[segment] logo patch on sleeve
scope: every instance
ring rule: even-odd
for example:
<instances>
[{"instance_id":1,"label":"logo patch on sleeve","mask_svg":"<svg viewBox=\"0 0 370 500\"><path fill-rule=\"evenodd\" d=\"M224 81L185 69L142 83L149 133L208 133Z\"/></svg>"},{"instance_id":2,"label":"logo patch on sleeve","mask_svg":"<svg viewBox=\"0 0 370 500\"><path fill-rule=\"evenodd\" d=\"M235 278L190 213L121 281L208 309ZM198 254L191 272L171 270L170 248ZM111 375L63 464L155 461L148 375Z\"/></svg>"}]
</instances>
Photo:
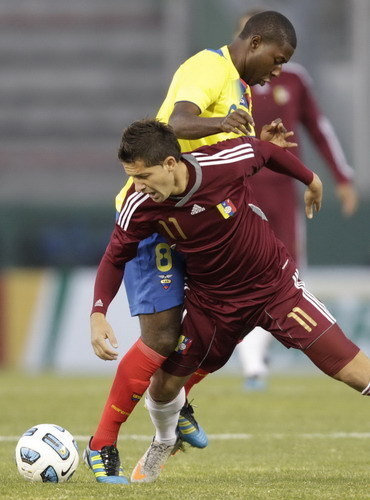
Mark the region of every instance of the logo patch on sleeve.
<instances>
[{"instance_id":1,"label":"logo patch on sleeve","mask_svg":"<svg viewBox=\"0 0 370 500\"><path fill-rule=\"evenodd\" d=\"M183 335L180 335L179 339L178 344L175 350L178 354L186 354L186 353L189 349L192 343L192 339L188 338Z\"/></svg>"},{"instance_id":2,"label":"logo patch on sleeve","mask_svg":"<svg viewBox=\"0 0 370 500\"><path fill-rule=\"evenodd\" d=\"M216 207L224 218L226 219L230 217L234 216L237 210L235 206L230 199L227 199L217 205L216 206Z\"/></svg>"}]
</instances>

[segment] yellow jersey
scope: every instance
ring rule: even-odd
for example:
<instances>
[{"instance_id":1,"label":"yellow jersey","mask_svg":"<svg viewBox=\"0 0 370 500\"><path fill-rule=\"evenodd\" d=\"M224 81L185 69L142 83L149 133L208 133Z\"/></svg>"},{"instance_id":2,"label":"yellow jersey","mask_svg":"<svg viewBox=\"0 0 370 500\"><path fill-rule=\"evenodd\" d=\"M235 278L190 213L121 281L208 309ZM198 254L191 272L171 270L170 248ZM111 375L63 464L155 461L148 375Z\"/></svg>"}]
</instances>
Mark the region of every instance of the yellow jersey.
<instances>
[{"instance_id":1,"label":"yellow jersey","mask_svg":"<svg viewBox=\"0 0 370 500\"><path fill-rule=\"evenodd\" d=\"M237 108L241 108L251 114L251 94L249 86L242 81L231 59L228 47L226 45L217 50L205 49L186 60L178 69L174 75L166 97L157 114L157 119L167 124L176 103L183 101L192 102L199 108L201 117L224 117ZM205 145L210 145L228 139L234 138L245 134L220 132L203 138L190 140L179 139L182 152L191 151ZM132 182L130 178L116 198L116 206L119 211L125 194ZM253 129L250 135L254 135Z\"/></svg>"},{"instance_id":2,"label":"yellow jersey","mask_svg":"<svg viewBox=\"0 0 370 500\"><path fill-rule=\"evenodd\" d=\"M157 114L157 119L167 123L176 103L183 101L191 102L199 108L201 117L211 118L218 117L224 117L237 108L242 108L251 114L251 94L249 86L242 81L231 59L228 47L224 46L217 50L205 49L186 60L175 73L164 101ZM204 145L210 145L228 139L234 138L244 134L220 132L203 138L190 140L179 139L182 152L194 150ZM253 130L250 135L255 135Z\"/></svg>"}]
</instances>

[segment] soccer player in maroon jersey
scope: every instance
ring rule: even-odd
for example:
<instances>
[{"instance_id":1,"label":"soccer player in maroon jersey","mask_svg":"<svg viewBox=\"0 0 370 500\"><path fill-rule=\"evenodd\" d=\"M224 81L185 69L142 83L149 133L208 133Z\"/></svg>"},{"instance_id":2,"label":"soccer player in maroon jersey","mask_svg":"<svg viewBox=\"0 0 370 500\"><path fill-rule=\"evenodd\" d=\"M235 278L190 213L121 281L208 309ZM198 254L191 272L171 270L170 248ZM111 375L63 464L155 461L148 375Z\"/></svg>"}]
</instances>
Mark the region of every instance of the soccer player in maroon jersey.
<instances>
[{"instance_id":1,"label":"soccer player in maroon jersey","mask_svg":"<svg viewBox=\"0 0 370 500\"><path fill-rule=\"evenodd\" d=\"M370 360L344 334L326 307L311 294L299 278L295 262L281 242L275 236L250 187L249 177L264 167L294 177L308 186L305 192L306 215L311 219L314 211L320 209L322 190L319 178L290 153L270 143L243 137L200 148L190 154L181 154L175 135L169 127L155 120L142 120L134 123L124 131L119 152L126 173L132 177L134 183L127 192L109 244L100 264L96 278L92 316L92 338L109 338L110 327L105 317L109 305L121 285L124 264L134 257L139 241L157 231L186 258L187 279L181 336L177 349L153 376L146 402L156 427L155 439L132 473L132 482L150 482L155 480L168 457L177 449L179 442L176 432L179 413L185 401L184 384L198 367L212 373L225 364L240 340L257 325L272 333L283 345L301 350L325 373L367 395L370 391ZM104 343L100 342L100 348L105 350Z\"/></svg>"},{"instance_id":2,"label":"soccer player in maroon jersey","mask_svg":"<svg viewBox=\"0 0 370 500\"><path fill-rule=\"evenodd\" d=\"M295 142L300 143L298 133L299 125L303 126L327 165L336 184L335 191L341 203L343 215L350 216L356 211L358 204L358 196L353 183L354 172L348 165L339 141L331 124L321 111L312 92L311 80L306 70L299 64L290 62L283 66L279 77L272 80L264 86L255 86L251 88L256 135L258 138L262 126L277 117L281 118L286 128L295 133ZM293 178L281 176L265 168L261 173L250 180L255 195L277 237L281 240L301 268L305 263L305 221L301 214L297 185ZM268 350L273 336L259 327L250 333L239 346L237 350L245 379L243 387L247 390L260 390L266 388ZM239 19L237 34L241 31L250 17L263 11L254 8ZM301 149L299 146L291 152L301 158Z\"/></svg>"}]
</instances>

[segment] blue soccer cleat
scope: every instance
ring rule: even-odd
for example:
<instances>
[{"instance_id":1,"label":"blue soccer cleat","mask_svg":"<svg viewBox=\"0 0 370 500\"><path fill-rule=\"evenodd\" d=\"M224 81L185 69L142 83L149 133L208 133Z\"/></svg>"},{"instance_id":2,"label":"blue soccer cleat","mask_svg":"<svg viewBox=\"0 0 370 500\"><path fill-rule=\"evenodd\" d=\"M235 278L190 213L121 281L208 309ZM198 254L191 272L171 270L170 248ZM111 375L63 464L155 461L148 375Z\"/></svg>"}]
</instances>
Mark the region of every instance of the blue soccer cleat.
<instances>
[{"instance_id":1,"label":"blue soccer cleat","mask_svg":"<svg viewBox=\"0 0 370 500\"><path fill-rule=\"evenodd\" d=\"M193 415L194 411L190 403L186 402L182 409L181 409L177 428L179 436L183 442L187 442L189 444L193 447L200 448L205 448L208 444L208 438L206 434L202 428L197 422Z\"/></svg>"},{"instance_id":2,"label":"blue soccer cleat","mask_svg":"<svg viewBox=\"0 0 370 500\"><path fill-rule=\"evenodd\" d=\"M120 462L119 453L115 445L105 446L100 451L91 450L89 444L84 451L83 458L86 466L92 470L98 483L123 484L129 484L129 479L124 474L122 466Z\"/></svg>"}]
</instances>

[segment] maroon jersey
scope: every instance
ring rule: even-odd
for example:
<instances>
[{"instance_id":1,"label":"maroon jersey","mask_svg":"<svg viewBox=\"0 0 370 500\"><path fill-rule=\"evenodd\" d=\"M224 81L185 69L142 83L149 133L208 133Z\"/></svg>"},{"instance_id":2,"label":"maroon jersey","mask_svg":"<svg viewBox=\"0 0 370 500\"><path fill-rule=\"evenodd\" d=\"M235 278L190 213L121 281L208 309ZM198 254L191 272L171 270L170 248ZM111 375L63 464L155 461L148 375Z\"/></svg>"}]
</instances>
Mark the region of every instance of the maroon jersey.
<instances>
[{"instance_id":1,"label":"maroon jersey","mask_svg":"<svg viewBox=\"0 0 370 500\"><path fill-rule=\"evenodd\" d=\"M303 67L294 63L289 63L283 67L281 75L263 87L259 86L252 87L253 111L253 117L256 124L256 132L259 137L262 126L277 118L281 118L287 130L293 130L295 134L292 139L299 144L299 126L303 125L315 145L325 160L336 182L340 183L350 182L353 176L353 171L347 164L344 154L330 122L320 111L311 91L311 84L309 76ZM304 249L299 247L300 242L298 236L300 218L297 213L298 201L295 183L292 178L277 175L265 168L260 174L251 179L251 184L257 200L264 211L277 237L281 239L296 260ZM292 148L291 152L300 157L300 148Z\"/></svg>"},{"instance_id":2,"label":"maroon jersey","mask_svg":"<svg viewBox=\"0 0 370 500\"><path fill-rule=\"evenodd\" d=\"M312 140L327 163L334 177L337 182L350 182L353 177L353 170L348 166L345 156L333 129L329 121L321 112L312 94L310 78L303 67L295 63L289 63L284 66L280 76L264 86L258 86L252 87L253 116L256 126L256 132L259 137L262 126L277 118L281 118L287 130L293 130L295 134L294 138L299 144L299 125L303 125ZM300 157L299 147L291 149L293 153Z\"/></svg>"},{"instance_id":3,"label":"maroon jersey","mask_svg":"<svg viewBox=\"0 0 370 500\"><path fill-rule=\"evenodd\" d=\"M189 180L186 192L180 197L170 197L162 203L156 203L146 194L134 191L134 185L128 190L110 242L98 270L95 287L93 312L105 312L120 285L123 264L135 256L138 242L153 233L160 233L180 252L185 256L189 287L201 295L221 301L227 301L238 296L246 304L263 303L267 297L283 286L282 270L294 272L295 265L285 248L274 235L250 188L249 177L264 167L292 176L308 185L313 179L313 173L290 153L270 143L247 137L241 137L198 149L191 154L183 155L182 159L188 168Z\"/></svg>"}]
</instances>

